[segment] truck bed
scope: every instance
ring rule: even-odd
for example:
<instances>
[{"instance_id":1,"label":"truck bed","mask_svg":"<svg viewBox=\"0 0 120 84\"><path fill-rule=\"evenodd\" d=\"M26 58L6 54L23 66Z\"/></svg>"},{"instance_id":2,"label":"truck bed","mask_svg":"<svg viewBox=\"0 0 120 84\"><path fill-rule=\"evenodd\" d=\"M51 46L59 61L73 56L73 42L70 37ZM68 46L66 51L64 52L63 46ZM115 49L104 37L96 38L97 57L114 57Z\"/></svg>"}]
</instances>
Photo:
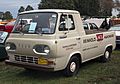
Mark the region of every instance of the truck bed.
<instances>
[{"instance_id":1,"label":"truck bed","mask_svg":"<svg viewBox=\"0 0 120 84\"><path fill-rule=\"evenodd\" d=\"M104 32L108 31L105 29L98 29L100 30L95 29L91 30L86 30L85 28L85 32L88 36L88 34L92 34L97 33Z\"/></svg>"}]
</instances>

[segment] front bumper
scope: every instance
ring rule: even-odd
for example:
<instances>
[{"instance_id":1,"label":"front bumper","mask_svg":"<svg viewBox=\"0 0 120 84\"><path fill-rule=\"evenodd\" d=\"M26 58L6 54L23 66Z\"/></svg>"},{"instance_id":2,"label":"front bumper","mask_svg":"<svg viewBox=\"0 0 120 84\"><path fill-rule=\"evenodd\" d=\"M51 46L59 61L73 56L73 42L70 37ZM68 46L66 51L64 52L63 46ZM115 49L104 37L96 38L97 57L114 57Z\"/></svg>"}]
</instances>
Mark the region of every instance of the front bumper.
<instances>
[{"instance_id":1,"label":"front bumper","mask_svg":"<svg viewBox=\"0 0 120 84\"><path fill-rule=\"evenodd\" d=\"M24 63L14 61L14 63L12 60L12 62L9 60L5 60L5 62L6 64L20 67L31 69L39 70L50 71L54 71L54 67L46 66L39 65L35 65Z\"/></svg>"}]
</instances>

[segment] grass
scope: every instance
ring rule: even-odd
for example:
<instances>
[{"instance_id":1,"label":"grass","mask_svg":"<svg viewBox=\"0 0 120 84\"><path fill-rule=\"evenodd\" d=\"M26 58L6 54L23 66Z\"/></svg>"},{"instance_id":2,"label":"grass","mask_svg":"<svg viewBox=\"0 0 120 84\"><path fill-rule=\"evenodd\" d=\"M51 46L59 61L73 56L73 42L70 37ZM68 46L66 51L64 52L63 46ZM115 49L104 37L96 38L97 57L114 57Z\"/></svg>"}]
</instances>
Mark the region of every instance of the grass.
<instances>
[{"instance_id":1,"label":"grass","mask_svg":"<svg viewBox=\"0 0 120 84\"><path fill-rule=\"evenodd\" d=\"M83 64L82 65L78 74L79 75L77 75L73 77L64 77L61 72L51 72L35 71L28 71L22 68L17 67L13 66L5 65L5 63L4 62L0 62L0 84L119 84L120 80L120 52L119 50L115 50L113 53L110 61L106 63L100 63L96 60L94 60L87 62Z\"/></svg>"}]
</instances>

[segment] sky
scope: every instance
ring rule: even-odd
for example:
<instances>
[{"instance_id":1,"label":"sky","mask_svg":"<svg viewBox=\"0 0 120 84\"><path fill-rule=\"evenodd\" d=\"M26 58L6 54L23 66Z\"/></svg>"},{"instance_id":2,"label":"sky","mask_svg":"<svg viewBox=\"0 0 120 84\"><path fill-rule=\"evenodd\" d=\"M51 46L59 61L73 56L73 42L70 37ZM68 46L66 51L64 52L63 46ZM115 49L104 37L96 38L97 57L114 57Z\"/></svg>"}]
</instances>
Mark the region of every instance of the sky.
<instances>
[{"instance_id":1,"label":"sky","mask_svg":"<svg viewBox=\"0 0 120 84\"><path fill-rule=\"evenodd\" d=\"M10 11L14 18L18 17L17 16L18 11L20 7L20 6L24 6L25 9L28 5L30 5L35 9L39 8L38 7L38 3L39 4L41 0L0 0L0 12L3 12Z\"/></svg>"}]
</instances>

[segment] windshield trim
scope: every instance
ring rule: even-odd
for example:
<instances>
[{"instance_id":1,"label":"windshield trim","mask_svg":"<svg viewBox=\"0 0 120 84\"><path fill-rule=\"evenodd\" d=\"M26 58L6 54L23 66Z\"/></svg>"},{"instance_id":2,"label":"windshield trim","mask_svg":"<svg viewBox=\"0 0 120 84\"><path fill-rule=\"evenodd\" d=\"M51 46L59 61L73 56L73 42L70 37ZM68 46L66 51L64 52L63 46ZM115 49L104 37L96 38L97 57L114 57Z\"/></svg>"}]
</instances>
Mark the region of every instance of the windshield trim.
<instances>
[{"instance_id":1,"label":"windshield trim","mask_svg":"<svg viewBox=\"0 0 120 84\"><path fill-rule=\"evenodd\" d=\"M31 13L26 13L18 14L17 18L21 15L27 14L31 14L44 13L52 13L56 14L56 21L54 31L51 33L41 33L44 34L55 34L57 24L58 18L58 13L56 12L31 12L33 13L29 12ZM14 27L14 28L12 32L10 33L20 33L22 32L14 32L15 26ZM24 34L38 34L36 33L22 33ZM17 19L15 23L16 25L17 21Z\"/></svg>"}]
</instances>

